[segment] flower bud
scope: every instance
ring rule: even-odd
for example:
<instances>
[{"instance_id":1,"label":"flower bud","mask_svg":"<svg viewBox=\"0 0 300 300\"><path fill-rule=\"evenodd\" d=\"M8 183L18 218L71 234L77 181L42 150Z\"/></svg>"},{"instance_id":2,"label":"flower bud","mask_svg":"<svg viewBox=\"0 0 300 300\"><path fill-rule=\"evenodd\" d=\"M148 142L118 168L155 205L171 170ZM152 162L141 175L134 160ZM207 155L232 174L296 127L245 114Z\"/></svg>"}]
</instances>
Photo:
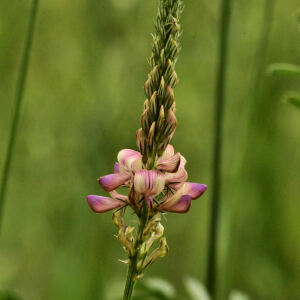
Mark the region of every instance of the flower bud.
<instances>
[{"instance_id":1,"label":"flower bud","mask_svg":"<svg viewBox=\"0 0 300 300\"><path fill-rule=\"evenodd\" d=\"M164 122L165 116L164 111L164 107L165 106L161 105L159 115L157 122L157 127L159 131L162 131L163 129Z\"/></svg>"},{"instance_id":2,"label":"flower bud","mask_svg":"<svg viewBox=\"0 0 300 300\"><path fill-rule=\"evenodd\" d=\"M158 91L158 95L160 99L164 97L165 89L165 85L166 87L164 78L162 75Z\"/></svg>"},{"instance_id":3,"label":"flower bud","mask_svg":"<svg viewBox=\"0 0 300 300\"><path fill-rule=\"evenodd\" d=\"M145 154L146 146L146 141L145 134L142 128L139 128L136 133L136 140L137 146L139 149L141 154L143 155Z\"/></svg>"},{"instance_id":4,"label":"flower bud","mask_svg":"<svg viewBox=\"0 0 300 300\"><path fill-rule=\"evenodd\" d=\"M156 115L157 111L157 92L155 91L151 97L149 103L149 105L150 111L152 115Z\"/></svg>"},{"instance_id":5,"label":"flower bud","mask_svg":"<svg viewBox=\"0 0 300 300\"><path fill-rule=\"evenodd\" d=\"M153 93L153 88L151 80L151 79L150 75L144 85L144 89L146 97L149 99L150 99Z\"/></svg>"},{"instance_id":6,"label":"flower bud","mask_svg":"<svg viewBox=\"0 0 300 300\"><path fill-rule=\"evenodd\" d=\"M123 214L121 210L117 210L119 211L114 212L112 216L113 223L119 228L123 227L124 226L125 226L123 215Z\"/></svg>"},{"instance_id":7,"label":"flower bud","mask_svg":"<svg viewBox=\"0 0 300 300\"><path fill-rule=\"evenodd\" d=\"M132 233L133 232L135 228L130 226L126 226L121 227L118 234L117 238L124 246L126 251L132 256L133 256L135 251L134 248L134 239Z\"/></svg>"},{"instance_id":8,"label":"flower bud","mask_svg":"<svg viewBox=\"0 0 300 300\"><path fill-rule=\"evenodd\" d=\"M157 213L151 218L147 224L147 225L143 232L143 241L145 241L147 236L154 231L157 226L157 224L161 221L161 217L160 213Z\"/></svg>"},{"instance_id":9,"label":"flower bud","mask_svg":"<svg viewBox=\"0 0 300 300\"><path fill-rule=\"evenodd\" d=\"M159 258L161 258L165 256L168 252L168 247L165 236L160 241L160 243L159 247L154 250L146 259L143 265L144 269L145 268L151 264L152 264Z\"/></svg>"},{"instance_id":10,"label":"flower bud","mask_svg":"<svg viewBox=\"0 0 300 300\"><path fill-rule=\"evenodd\" d=\"M148 139L148 144L150 148L152 148L154 135L155 135L155 128L156 122L153 122L149 130Z\"/></svg>"}]
</instances>

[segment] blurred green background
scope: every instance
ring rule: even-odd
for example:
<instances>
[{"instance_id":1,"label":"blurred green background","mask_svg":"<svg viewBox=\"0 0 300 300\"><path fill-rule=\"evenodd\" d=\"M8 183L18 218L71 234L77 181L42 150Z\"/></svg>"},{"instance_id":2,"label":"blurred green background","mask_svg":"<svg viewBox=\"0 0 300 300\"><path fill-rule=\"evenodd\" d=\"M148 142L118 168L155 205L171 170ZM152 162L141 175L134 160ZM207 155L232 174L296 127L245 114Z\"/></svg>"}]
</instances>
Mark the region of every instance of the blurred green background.
<instances>
[{"instance_id":1,"label":"blurred green background","mask_svg":"<svg viewBox=\"0 0 300 300\"><path fill-rule=\"evenodd\" d=\"M111 222L111 214L96 215L91 212L85 200L87 194L102 194L96 180L101 175L110 173L118 151L122 148L135 148L135 132L138 127L144 99L143 88L149 69L146 61L151 49L151 37L158 1L132 0L41 0L25 94L7 194L3 226L0 238L0 290L14 292L23 299L64 300L112 299L121 294L127 268L117 260L126 257L113 235L117 231ZM259 90L252 91L258 66L265 70L269 63L278 62L300 63L300 31L294 14L300 6L298 0L276 1L272 27L265 59L258 58L257 53L264 12L264 0L234 1L230 32L228 78L225 108L221 229L219 253L219 299L226 299L226 294L233 289L242 290L253 299L272 300L300 299L300 111L279 101L286 90L299 90L300 79L286 76L262 76ZM219 1L185 1L185 9L182 21L182 49L177 66L180 83L175 91L179 126L172 143L187 159L190 180L208 184L208 192L195 203L187 215L168 214L165 224L170 254L148 269L147 276L162 276L176 286L178 299L188 299L182 283L186 276L193 276L204 282L206 265L213 136L213 109L217 61ZM13 109L15 88L25 37L31 0L0 0L0 166L2 171ZM249 130L244 130L244 124L249 124Z\"/></svg>"}]
</instances>

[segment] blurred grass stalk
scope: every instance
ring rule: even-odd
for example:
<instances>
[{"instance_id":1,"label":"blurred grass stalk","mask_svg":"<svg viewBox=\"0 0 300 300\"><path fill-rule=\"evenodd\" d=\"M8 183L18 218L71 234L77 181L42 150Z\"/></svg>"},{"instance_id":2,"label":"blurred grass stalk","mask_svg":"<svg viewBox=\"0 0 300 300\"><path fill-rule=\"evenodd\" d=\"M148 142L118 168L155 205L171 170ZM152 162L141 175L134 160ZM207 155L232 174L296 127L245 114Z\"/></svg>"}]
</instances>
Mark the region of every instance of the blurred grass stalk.
<instances>
[{"instance_id":1,"label":"blurred grass stalk","mask_svg":"<svg viewBox=\"0 0 300 300\"><path fill-rule=\"evenodd\" d=\"M10 168L13 154L16 137L18 129L19 118L20 114L21 106L23 98L25 85L27 76L31 50L34 33L39 0L33 0L32 2L29 19L28 29L27 29L23 55L16 85L15 98L15 104L13 117L11 125L8 144L5 158L4 163L4 167L1 181L0 194L0 232L4 213L4 208L7 186L8 181L10 172Z\"/></svg>"},{"instance_id":2,"label":"blurred grass stalk","mask_svg":"<svg viewBox=\"0 0 300 300\"><path fill-rule=\"evenodd\" d=\"M219 42L217 76L215 100L214 141L214 148L212 180L212 195L210 217L210 222L208 248L208 257L206 278L207 290L214 300L216 296L217 261L217 246L220 209L221 176L223 136L223 125L224 105L226 78L226 73L228 57L227 53L228 51L228 41L231 7L231 0L223 0L221 6L221 15L219 31Z\"/></svg>"},{"instance_id":3,"label":"blurred grass stalk","mask_svg":"<svg viewBox=\"0 0 300 300\"><path fill-rule=\"evenodd\" d=\"M248 140L251 132L251 124L253 123L255 116L255 109L261 93L262 87L262 82L265 72L265 63L274 10L275 0L265 0L263 8L263 18L257 46L257 50L255 55L256 67L253 76L252 82L249 93L250 96L245 103L243 111L245 112L241 118L240 127L240 131L238 136L240 141L240 146L235 156L235 165L233 165L232 180L232 200L230 204L230 208L226 217L226 235L229 240L225 246L225 256L223 260L222 273L222 287L220 293L220 298L225 299L228 295L229 291L234 288L232 285L233 273L234 271L233 260L230 258L239 255L235 251L237 243L237 234L239 219L239 210L242 185L241 180L243 180L244 166L246 165L247 161Z\"/></svg>"}]
</instances>

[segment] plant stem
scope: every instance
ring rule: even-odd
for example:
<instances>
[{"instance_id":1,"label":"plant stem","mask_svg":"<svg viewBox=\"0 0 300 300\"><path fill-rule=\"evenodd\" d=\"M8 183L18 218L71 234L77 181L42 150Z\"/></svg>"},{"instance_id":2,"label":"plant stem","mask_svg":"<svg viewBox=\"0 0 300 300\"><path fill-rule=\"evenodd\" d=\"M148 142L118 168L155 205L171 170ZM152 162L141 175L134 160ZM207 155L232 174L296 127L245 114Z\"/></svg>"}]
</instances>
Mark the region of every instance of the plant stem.
<instances>
[{"instance_id":1,"label":"plant stem","mask_svg":"<svg viewBox=\"0 0 300 300\"><path fill-rule=\"evenodd\" d=\"M24 93L24 88L25 86L28 68L34 32L38 7L38 0L33 0L32 3L25 43L24 47L23 56L20 67L18 79L16 84L15 103L15 108L10 131L9 138L6 155L4 162L4 167L3 174L1 182L0 195L0 229L1 231L1 226L4 212L3 214L7 185L10 171L10 167L17 133L21 106Z\"/></svg>"},{"instance_id":2,"label":"plant stem","mask_svg":"<svg viewBox=\"0 0 300 300\"><path fill-rule=\"evenodd\" d=\"M215 299L216 293L217 260L217 242L220 207L221 174L222 150L223 143L222 141L223 121L223 117L225 89L226 76L227 58L228 38L230 18L230 0L223 0L221 8L221 16L219 38L220 38L219 53L219 58L217 76L217 83L215 99L215 122L214 134L215 138L214 147L213 173L212 184L212 195L211 208L210 227L209 238L208 253L207 276L207 288L213 299Z\"/></svg>"},{"instance_id":3,"label":"plant stem","mask_svg":"<svg viewBox=\"0 0 300 300\"><path fill-rule=\"evenodd\" d=\"M245 166L247 163L247 152L249 149L249 141L251 130L251 125L253 124L256 114L256 107L261 96L262 88L262 78L263 80L266 65L265 61L266 59L274 12L276 0L264 0L262 22L260 28L258 44L255 56L256 65L249 91L249 97L244 105L244 114L240 119L240 134L239 132L240 147L238 151L235 155L235 165L232 166L232 187L230 209L228 217L228 227L227 231L230 237L226 251L226 256L224 268L224 288L223 297L229 293L229 289L232 288L231 284L233 275L234 263L229 257L235 254L237 240L239 215L239 208L240 206L239 197L241 193L242 186L241 181L243 177Z\"/></svg>"},{"instance_id":4,"label":"plant stem","mask_svg":"<svg viewBox=\"0 0 300 300\"><path fill-rule=\"evenodd\" d=\"M134 256L130 259L127 276L126 283L123 296L123 300L130 300L132 297L133 289L136 281L136 277L138 274L137 266L137 262L139 254L139 251L138 251L140 247L143 242L142 238L144 229L147 223L148 219L148 213L147 208L144 204L142 214L140 218L140 222L138 232L134 246L135 252Z\"/></svg>"}]
</instances>

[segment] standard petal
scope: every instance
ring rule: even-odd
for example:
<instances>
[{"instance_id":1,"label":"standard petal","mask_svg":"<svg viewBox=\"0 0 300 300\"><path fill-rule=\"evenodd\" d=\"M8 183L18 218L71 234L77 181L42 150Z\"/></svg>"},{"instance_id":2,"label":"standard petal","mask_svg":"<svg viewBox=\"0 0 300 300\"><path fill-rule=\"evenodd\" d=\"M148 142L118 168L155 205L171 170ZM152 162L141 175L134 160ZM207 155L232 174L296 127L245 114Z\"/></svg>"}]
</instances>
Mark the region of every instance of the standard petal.
<instances>
[{"instance_id":1,"label":"standard petal","mask_svg":"<svg viewBox=\"0 0 300 300\"><path fill-rule=\"evenodd\" d=\"M157 171L153 170L142 170L137 172L136 173L134 177L134 188L136 192L136 193L147 196L154 196L160 194L164 188L165 184L164 176Z\"/></svg>"},{"instance_id":2,"label":"standard petal","mask_svg":"<svg viewBox=\"0 0 300 300\"><path fill-rule=\"evenodd\" d=\"M123 172L137 171L141 169L142 169L142 156L139 152L129 149L122 149L118 154L118 161L120 165L120 171Z\"/></svg>"},{"instance_id":3,"label":"standard petal","mask_svg":"<svg viewBox=\"0 0 300 300\"><path fill-rule=\"evenodd\" d=\"M184 185L184 194L186 194L190 195L192 200L194 200L198 198L206 191L207 187L206 185L197 183L187 182Z\"/></svg>"},{"instance_id":4,"label":"standard petal","mask_svg":"<svg viewBox=\"0 0 300 300\"><path fill-rule=\"evenodd\" d=\"M92 210L97 213L101 213L109 211L116 208L120 207L124 205L124 202L107 197L100 196L94 195L89 195L87 198L88 203Z\"/></svg>"},{"instance_id":5,"label":"standard petal","mask_svg":"<svg viewBox=\"0 0 300 300\"><path fill-rule=\"evenodd\" d=\"M176 203L170 206L164 207L164 205L162 205L159 207L161 210L175 213L185 213L190 209L191 203L191 199L190 195L183 195Z\"/></svg>"},{"instance_id":6,"label":"standard petal","mask_svg":"<svg viewBox=\"0 0 300 300\"><path fill-rule=\"evenodd\" d=\"M130 179L130 175L125 173L115 173L117 174L112 174L106 175L100 178L99 177L99 182L105 191L109 192L119 187L120 185L125 184L126 181Z\"/></svg>"},{"instance_id":7,"label":"standard petal","mask_svg":"<svg viewBox=\"0 0 300 300\"><path fill-rule=\"evenodd\" d=\"M161 158L158 162L158 164L157 169L159 170L173 173L178 171L178 168L181 160L181 156L180 153L176 153L176 154L166 159Z\"/></svg>"}]
</instances>

